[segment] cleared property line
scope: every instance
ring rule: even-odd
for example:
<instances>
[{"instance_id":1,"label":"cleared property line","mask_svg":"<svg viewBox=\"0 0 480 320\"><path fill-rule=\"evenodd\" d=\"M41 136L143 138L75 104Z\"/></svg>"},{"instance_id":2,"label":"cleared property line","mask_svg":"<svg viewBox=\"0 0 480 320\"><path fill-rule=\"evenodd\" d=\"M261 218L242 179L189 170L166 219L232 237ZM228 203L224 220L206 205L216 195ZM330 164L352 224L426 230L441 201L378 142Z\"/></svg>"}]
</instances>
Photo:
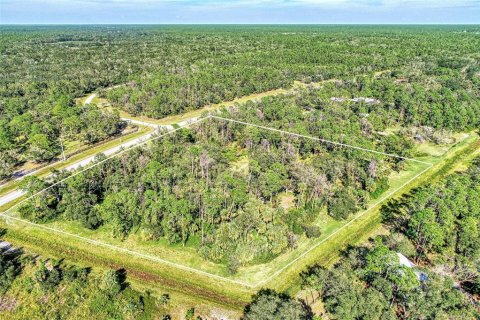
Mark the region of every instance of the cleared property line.
<instances>
[{"instance_id":1,"label":"cleared property line","mask_svg":"<svg viewBox=\"0 0 480 320\"><path fill-rule=\"evenodd\" d=\"M91 102L97 95L98 94L94 93L90 95L89 95L86 100L85 99L84 105L88 104L92 103Z\"/></svg>"},{"instance_id":2,"label":"cleared property line","mask_svg":"<svg viewBox=\"0 0 480 320\"><path fill-rule=\"evenodd\" d=\"M8 209L1 213L4 214L8 212L22 204L27 201L63 182L97 166L111 159L119 156L126 152L149 143L151 141L156 140L182 129L190 126L196 123L202 122L204 120L210 118L210 116L206 116L187 123L174 129L157 136L155 136L116 153L100 161L95 162L91 165L84 168L72 174L67 177L56 182L36 193L30 196L15 204Z\"/></svg>"},{"instance_id":3,"label":"cleared property line","mask_svg":"<svg viewBox=\"0 0 480 320\"><path fill-rule=\"evenodd\" d=\"M77 172L65 178L30 196L19 202L0 214L6 220L11 219L20 222L42 229L73 237L87 242L92 244L109 248L153 261L162 263L176 267L183 270L203 275L232 283L241 285L252 289L255 286L244 282L231 279L176 263L150 255L131 250L121 247L85 237L58 229L39 224L23 219L12 216L7 213L27 201L33 198L55 186L104 162L120 155L128 151L143 145L149 142L163 137L179 130L185 128L209 118L211 116L207 116L187 123L179 127L169 131L161 135L151 138L129 148L123 150L115 154Z\"/></svg>"},{"instance_id":4,"label":"cleared property line","mask_svg":"<svg viewBox=\"0 0 480 320\"><path fill-rule=\"evenodd\" d=\"M9 219L24 223L35 227L46 230L76 238L94 245L101 246L111 249L124 252L134 256L165 264L190 272L200 274L205 276L214 278L236 284L248 287L249 288L253 288L254 286L243 282L227 278L217 275L193 268L166 260L147 254L142 253L125 248L114 245L109 244L101 241L95 240L75 234L71 233L58 229L39 224L23 219L15 217L9 215L4 213L0 213L1 217L5 218L5 220L9 220Z\"/></svg>"},{"instance_id":5,"label":"cleared property line","mask_svg":"<svg viewBox=\"0 0 480 320\"><path fill-rule=\"evenodd\" d=\"M271 131L278 132L283 134L305 138L322 142L339 146L365 151L378 154L385 155L390 157L397 158L405 160L412 161L419 163L430 165L430 163L415 159L387 153L365 148L333 141L328 140L321 138L290 132L282 130L261 125L254 124L237 120L222 117L214 115L211 115L212 118L214 118L226 121L255 127Z\"/></svg>"},{"instance_id":6,"label":"cleared property line","mask_svg":"<svg viewBox=\"0 0 480 320\"><path fill-rule=\"evenodd\" d=\"M42 229L54 232L76 238L92 244L127 253L138 257L172 266L182 270L198 274L249 288L256 288L266 283L314 249L362 216L408 184L433 166L433 164L418 160L381 152L360 147L353 146L314 137L293 133L277 129L212 115L207 116L193 120L163 134L153 137L131 147L124 149L117 153L82 169L36 193L15 204L4 212L0 213L0 217L24 223ZM243 281L231 279L211 273L166 260L152 255L143 253L85 237L62 230L31 222L31 221L8 215L7 213L27 201L37 196L55 186L98 165L133 149L146 144L151 141L158 139L177 131L210 118L214 118L260 128L281 133L332 144L361 150L417 162L430 166L406 182L401 186L383 197L369 208L348 222L326 238L313 246L296 258L270 276L256 284L250 284Z\"/></svg>"},{"instance_id":7,"label":"cleared property line","mask_svg":"<svg viewBox=\"0 0 480 320\"><path fill-rule=\"evenodd\" d=\"M286 269L299 260L326 241L347 227L355 221L360 218L367 213L397 192L407 185L432 168L434 164L429 163L428 162L429 166L403 184L399 187L389 193L376 202L367 209L358 215L324 239L311 247L296 258L280 269L278 270L270 276L263 280L258 282L255 286L256 287L262 286L281 273Z\"/></svg>"}]
</instances>

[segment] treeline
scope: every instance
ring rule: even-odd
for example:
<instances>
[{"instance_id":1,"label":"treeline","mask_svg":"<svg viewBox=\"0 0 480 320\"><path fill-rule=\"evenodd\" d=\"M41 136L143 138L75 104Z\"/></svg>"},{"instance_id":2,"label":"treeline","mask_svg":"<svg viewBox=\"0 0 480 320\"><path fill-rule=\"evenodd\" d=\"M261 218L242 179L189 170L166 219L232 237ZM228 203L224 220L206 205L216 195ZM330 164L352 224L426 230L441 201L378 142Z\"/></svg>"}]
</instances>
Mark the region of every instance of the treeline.
<instances>
[{"instance_id":1,"label":"treeline","mask_svg":"<svg viewBox=\"0 0 480 320\"><path fill-rule=\"evenodd\" d=\"M365 207L370 198L378 197L388 186L388 175L393 170L400 170L404 164L402 160L279 133L211 118L198 125L153 142L149 148L140 148L103 163L56 186L20 209L21 214L32 221L45 222L60 219L79 221L87 228L110 230L115 237L125 238L134 233L153 241L163 237L170 243L186 243L190 238L199 244L199 251L206 259L227 264L231 273L241 266L268 260L289 249L296 247L299 237L319 237L322 229L313 222L324 210L335 219L346 219L353 213ZM303 116L303 104L292 104L292 96L282 96L258 104L255 114L257 121L267 120L277 126L276 117L285 121L296 119L291 124L300 132L314 134L320 129L339 131L343 141L371 148L409 155L414 142L395 134L384 136L377 134L373 126L369 132L362 132L361 118L347 108L331 104L337 111L346 110L336 117L337 123L343 121L344 126L334 127L323 124L320 128L307 116ZM25 180L24 187L32 194L48 186L46 182L32 178ZM246 115L251 105L232 108L230 117ZM310 114L314 118L320 110L312 110Z\"/></svg>"},{"instance_id":2,"label":"treeline","mask_svg":"<svg viewBox=\"0 0 480 320\"><path fill-rule=\"evenodd\" d=\"M38 319L42 318L57 319L162 319L170 319L167 312L169 298L166 294L156 298L148 294L142 294L132 289L125 280L125 271L119 271L109 270L102 273L53 259L46 259L37 255L22 252L21 249L10 246L0 240L1 245L0 252L0 319ZM0 230L2 236L6 230ZM160 318L163 312L165 318Z\"/></svg>"},{"instance_id":3,"label":"treeline","mask_svg":"<svg viewBox=\"0 0 480 320\"><path fill-rule=\"evenodd\" d=\"M172 52L170 48L161 49L165 55L161 61L147 73L131 77L129 84L104 93L116 106L131 113L157 117L194 109L213 103L231 100L237 97L281 87L290 87L295 80L307 83L331 79L350 79L364 75L370 77L385 70L393 74L393 80L407 81L414 86L434 90L435 100L453 100L457 104L461 104L465 95L471 99L478 98L479 75L480 67L475 57L476 52L474 43L479 44L477 39L473 39L473 33L453 34L454 30L438 29L430 33L423 33L419 29L371 28L346 29L342 28L295 28L261 29L235 28L234 32L226 29L209 30L201 35L193 33L179 33L165 41L160 34L150 35L160 44L178 48L174 58L166 56ZM423 100L424 96L415 89L408 91L423 107L433 101ZM391 84L386 90L390 96L395 90ZM146 53L142 58L151 59L151 54ZM362 88L363 83L360 79L357 87ZM463 37L470 40L459 43ZM188 43L189 47L185 48L183 43ZM405 101L397 100L399 104Z\"/></svg>"},{"instance_id":4,"label":"treeline","mask_svg":"<svg viewBox=\"0 0 480 320\"><path fill-rule=\"evenodd\" d=\"M341 319L476 319L480 316L477 302L479 291L480 276L478 266L480 254L480 159L476 159L467 172L453 174L436 184L419 188L409 195L382 208L384 221L393 231L387 236L378 237L368 245L350 248L333 268L329 269L317 266L311 268L301 276L309 305L321 302L326 312L325 316Z\"/></svg>"},{"instance_id":5,"label":"treeline","mask_svg":"<svg viewBox=\"0 0 480 320\"><path fill-rule=\"evenodd\" d=\"M88 144L92 144L103 140L120 132L125 125L120 119L119 114L100 110L90 105L84 106L76 106L72 97L57 91L46 98L36 97L27 103L24 98L12 98L5 101L0 110L0 179L10 176L18 165L27 161L42 162L51 160L60 155L62 144L65 149L69 142L78 141Z\"/></svg>"},{"instance_id":6,"label":"treeline","mask_svg":"<svg viewBox=\"0 0 480 320\"><path fill-rule=\"evenodd\" d=\"M423 27L355 27L289 26L264 27L252 26L192 27L182 26L145 26L27 27L2 26L0 49L0 160L0 178L7 176L15 165L24 160L45 161L59 154L61 131L70 126L84 128L85 141L98 140L114 131L115 116L80 110L73 105L73 98L98 89L121 85L103 93L115 106L132 113L156 117L174 114L250 94L291 85L295 80L307 83L330 79L343 80L343 93L352 96L358 94L379 99L382 107L395 109L398 114L394 120L452 130L464 130L478 124L480 69L476 55L479 44L477 26Z\"/></svg>"}]
</instances>

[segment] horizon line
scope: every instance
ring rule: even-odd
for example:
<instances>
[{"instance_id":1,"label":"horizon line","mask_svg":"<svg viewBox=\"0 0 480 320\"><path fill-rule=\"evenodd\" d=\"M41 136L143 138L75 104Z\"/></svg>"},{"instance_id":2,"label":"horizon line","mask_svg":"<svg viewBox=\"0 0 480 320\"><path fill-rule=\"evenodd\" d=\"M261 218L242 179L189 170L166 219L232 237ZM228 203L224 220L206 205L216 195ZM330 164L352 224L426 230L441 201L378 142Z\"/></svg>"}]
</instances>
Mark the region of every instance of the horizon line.
<instances>
[{"instance_id":1,"label":"horizon line","mask_svg":"<svg viewBox=\"0 0 480 320\"><path fill-rule=\"evenodd\" d=\"M201 25L246 25L255 26L259 25L268 26L268 25L275 26L286 26L290 25L305 26L328 26L351 25L367 26L370 25L398 26L411 25L449 25L453 26L474 25L480 26L480 22L470 23L472 22L438 23L422 23L418 22L406 23L374 23L376 22L368 23L351 23L347 22L343 23L342 22L336 23L304 23L300 22L298 23L294 22L276 23L244 23L240 22L232 23L218 23L214 22L206 23L174 23L176 22L168 23L119 23L103 22L93 23L73 22L71 23L0 23L0 26L61 26L84 25L143 25L147 26L174 25L184 26Z\"/></svg>"}]
</instances>

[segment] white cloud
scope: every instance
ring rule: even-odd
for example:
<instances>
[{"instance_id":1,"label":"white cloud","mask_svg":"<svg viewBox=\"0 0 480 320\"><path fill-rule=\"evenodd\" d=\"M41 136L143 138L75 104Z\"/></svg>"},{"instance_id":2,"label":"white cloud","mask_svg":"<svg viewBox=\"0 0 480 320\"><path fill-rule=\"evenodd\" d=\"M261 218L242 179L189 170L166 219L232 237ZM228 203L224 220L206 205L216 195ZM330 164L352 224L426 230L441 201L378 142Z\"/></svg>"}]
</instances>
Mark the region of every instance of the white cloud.
<instances>
[{"instance_id":1,"label":"white cloud","mask_svg":"<svg viewBox=\"0 0 480 320\"><path fill-rule=\"evenodd\" d=\"M71 23L166 23L180 21L190 23L306 23L462 23L480 23L480 0L322 0L233 0L229 1L215 0L0 0L0 23L48 23L52 22Z\"/></svg>"},{"instance_id":2,"label":"white cloud","mask_svg":"<svg viewBox=\"0 0 480 320\"><path fill-rule=\"evenodd\" d=\"M244 7L273 6L277 7L290 6L308 6L337 8L358 7L363 6L393 8L396 7L411 7L416 8L421 7L426 8L430 7L434 8L451 7L480 7L480 0L375 0L25 0L21 1L15 0L0 0L0 3L4 4L25 6L29 4L36 5L48 4L53 5L89 5L116 6L118 5L136 7L145 6L165 6L169 5L182 6L209 7L213 6L234 7Z\"/></svg>"}]
</instances>

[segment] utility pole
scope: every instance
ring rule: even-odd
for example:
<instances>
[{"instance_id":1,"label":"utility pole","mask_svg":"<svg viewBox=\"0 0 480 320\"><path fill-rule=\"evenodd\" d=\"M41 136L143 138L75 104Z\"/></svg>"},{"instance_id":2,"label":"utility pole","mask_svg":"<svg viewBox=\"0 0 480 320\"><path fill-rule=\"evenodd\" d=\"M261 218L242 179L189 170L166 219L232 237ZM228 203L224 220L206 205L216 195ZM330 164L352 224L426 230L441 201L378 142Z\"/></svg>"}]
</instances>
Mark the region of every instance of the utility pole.
<instances>
[{"instance_id":1,"label":"utility pole","mask_svg":"<svg viewBox=\"0 0 480 320\"><path fill-rule=\"evenodd\" d=\"M67 160L66 159L63 145L63 141L60 135L60 141L62 152L63 161Z\"/></svg>"}]
</instances>

